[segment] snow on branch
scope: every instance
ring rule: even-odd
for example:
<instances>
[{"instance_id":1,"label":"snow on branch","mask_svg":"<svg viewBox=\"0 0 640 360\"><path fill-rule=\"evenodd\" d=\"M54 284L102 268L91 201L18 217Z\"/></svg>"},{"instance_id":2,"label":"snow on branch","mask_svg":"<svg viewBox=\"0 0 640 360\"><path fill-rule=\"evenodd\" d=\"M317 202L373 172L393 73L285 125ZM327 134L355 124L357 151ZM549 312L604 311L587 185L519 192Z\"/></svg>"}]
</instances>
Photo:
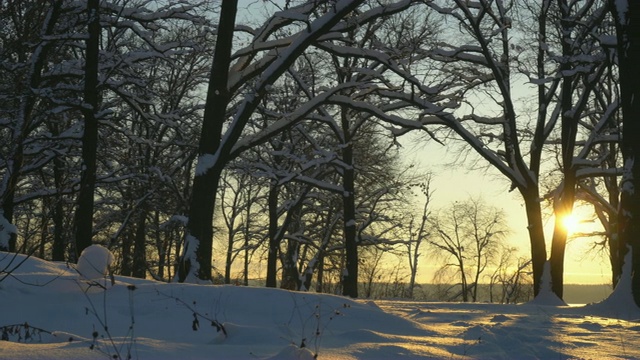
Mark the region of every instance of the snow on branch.
<instances>
[{"instance_id":1,"label":"snow on branch","mask_svg":"<svg viewBox=\"0 0 640 360\"><path fill-rule=\"evenodd\" d=\"M344 17L359 6L365 0L342 0L335 3L332 10L313 21L306 30L300 31L292 43L281 51L276 59L270 63L255 81L253 91L245 95L243 100L237 108L236 113L222 139L218 152L218 158L228 155L241 148L237 143L246 124L249 120L269 88L296 60L311 44L328 31ZM292 124L282 124L285 120L276 127L283 130ZM257 139L253 137L254 141L264 141L264 139ZM269 134L274 135L277 131Z\"/></svg>"},{"instance_id":2,"label":"snow on branch","mask_svg":"<svg viewBox=\"0 0 640 360\"><path fill-rule=\"evenodd\" d=\"M501 125L505 124L506 120L504 116L505 115L494 117L487 117L481 116L474 114L469 114L462 117L461 116L461 121L470 120L474 121L475 123L489 125Z\"/></svg>"},{"instance_id":3,"label":"snow on branch","mask_svg":"<svg viewBox=\"0 0 640 360\"><path fill-rule=\"evenodd\" d=\"M394 114L388 114L378 107L367 101L359 101L344 95L333 95L328 101L335 104L344 105L353 110L354 110L371 114L386 122L406 128L419 129L423 129L422 123L416 120L410 120Z\"/></svg>"},{"instance_id":4,"label":"snow on branch","mask_svg":"<svg viewBox=\"0 0 640 360\"><path fill-rule=\"evenodd\" d=\"M328 99L334 95L341 92L361 85L361 82L346 82L329 89L319 94L303 104L297 107L293 112L283 115L276 121L260 131L254 134L248 135L236 143L232 148L230 153L234 156L245 150L263 142L270 138L276 134L289 128L294 125L296 121L303 119L308 114L323 104L327 103Z\"/></svg>"},{"instance_id":5,"label":"snow on branch","mask_svg":"<svg viewBox=\"0 0 640 360\"><path fill-rule=\"evenodd\" d=\"M580 179L583 178L604 177L611 176L621 176L623 173L623 168L605 168L587 167L589 168L578 169L576 172L576 177Z\"/></svg>"},{"instance_id":6,"label":"snow on branch","mask_svg":"<svg viewBox=\"0 0 640 360\"><path fill-rule=\"evenodd\" d=\"M486 58L483 54L483 50L480 46L464 45L459 47L450 49L441 48L437 48L429 52L429 54L432 59L444 62L448 62L463 61L478 65L489 66L489 64Z\"/></svg>"}]
</instances>

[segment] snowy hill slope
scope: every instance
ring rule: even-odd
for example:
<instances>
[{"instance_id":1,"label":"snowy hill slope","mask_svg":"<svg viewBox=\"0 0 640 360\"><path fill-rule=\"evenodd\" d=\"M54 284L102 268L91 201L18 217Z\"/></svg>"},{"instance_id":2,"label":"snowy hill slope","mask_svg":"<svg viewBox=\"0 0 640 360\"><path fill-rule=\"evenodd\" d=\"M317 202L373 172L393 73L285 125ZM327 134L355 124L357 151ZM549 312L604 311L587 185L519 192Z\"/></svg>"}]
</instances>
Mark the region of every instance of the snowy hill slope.
<instances>
[{"instance_id":1,"label":"snowy hill slope","mask_svg":"<svg viewBox=\"0 0 640 360\"><path fill-rule=\"evenodd\" d=\"M115 356L137 359L231 359L303 359L312 357L337 359L404 358L549 358L640 357L640 324L632 319L640 318L637 309L618 309L619 318L597 316L616 306L561 307L538 305L513 305L434 303L396 300L380 301L352 300L337 296L248 287L172 284L115 276L115 285L103 278L98 286L91 286L69 265L0 253L0 270L5 269L0 286L0 328L9 341L0 341L0 359L102 359ZM24 260L22 264L7 277L7 269Z\"/></svg>"}]
</instances>

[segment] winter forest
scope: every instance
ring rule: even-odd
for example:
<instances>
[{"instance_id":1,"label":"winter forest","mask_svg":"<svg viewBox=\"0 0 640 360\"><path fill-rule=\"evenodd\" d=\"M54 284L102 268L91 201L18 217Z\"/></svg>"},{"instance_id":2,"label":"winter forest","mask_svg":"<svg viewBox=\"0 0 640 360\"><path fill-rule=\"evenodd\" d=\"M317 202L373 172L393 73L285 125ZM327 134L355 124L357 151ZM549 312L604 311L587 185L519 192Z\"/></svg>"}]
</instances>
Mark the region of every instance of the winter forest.
<instances>
[{"instance_id":1,"label":"winter forest","mask_svg":"<svg viewBox=\"0 0 640 360\"><path fill-rule=\"evenodd\" d=\"M563 220L578 203L590 206L603 231L592 235L610 260L613 286L627 270L636 303L640 304L640 212L640 193L635 191L640 168L633 160L640 155L640 96L640 2L616 0L336 0L332 1L138 0L0 0L0 255L9 259L17 253L52 261L75 263L84 249L98 243L114 253L113 275L180 283L251 285L356 297L419 297L417 279L426 253L446 258L441 274L447 285L438 300L477 301L479 284L490 284L492 301L506 303L528 301L548 288L562 300L565 250L569 232ZM503 211L488 199L473 198L438 210L429 203L435 190L430 181L439 175L402 159L402 146L436 143L457 159L471 158L476 166L504 178L504 190L521 196L529 239L528 257L515 256ZM0 285L20 265L17 259L0 268ZM552 237L542 231L545 220L555 218Z\"/></svg>"}]
</instances>

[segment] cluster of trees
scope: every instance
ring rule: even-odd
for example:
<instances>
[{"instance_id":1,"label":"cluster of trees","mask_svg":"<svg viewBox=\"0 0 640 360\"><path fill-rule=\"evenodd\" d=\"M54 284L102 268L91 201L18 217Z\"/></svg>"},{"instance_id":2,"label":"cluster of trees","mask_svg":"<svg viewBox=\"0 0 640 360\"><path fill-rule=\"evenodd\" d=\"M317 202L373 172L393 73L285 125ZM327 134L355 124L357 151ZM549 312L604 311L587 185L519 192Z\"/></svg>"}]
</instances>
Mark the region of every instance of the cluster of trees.
<instances>
[{"instance_id":1,"label":"cluster of trees","mask_svg":"<svg viewBox=\"0 0 640 360\"><path fill-rule=\"evenodd\" d=\"M528 223L531 260L519 263L514 274L496 270L490 279L519 280L526 264L531 263L534 294L540 292L545 262L550 262L552 290L562 298L564 251L568 234L561 221L578 200L591 204L603 226L615 283L620 276L628 247L634 267L640 267L640 255L637 193L633 191L639 170L633 159L638 152L634 75L639 13L634 2L595 0L580 1L456 0L363 0L266 2L268 14L240 24L238 1L50 0L45 2L2 0L0 4L0 163L0 250L30 252L55 260L74 261L91 242L108 244L117 254L120 274L192 282L211 282L214 255L224 254L223 280L231 283L233 262L243 258L243 281L247 284L251 267L266 257L266 285L291 289L325 289L325 284L338 283L342 294L357 298L364 252L399 251L409 260L409 293L413 292L422 244L450 255L458 271L462 299L477 299L477 284L491 261L507 264L505 259L485 257L507 232L500 213L478 201L452 207L446 216L430 217L428 175L416 173L399 158L396 138L412 131L474 157L480 165L498 171L522 196ZM549 257L543 226L543 199L549 199L556 220ZM634 294L640 303L640 278L634 276ZM413 191L422 195L423 203L411 201Z\"/></svg>"}]
</instances>

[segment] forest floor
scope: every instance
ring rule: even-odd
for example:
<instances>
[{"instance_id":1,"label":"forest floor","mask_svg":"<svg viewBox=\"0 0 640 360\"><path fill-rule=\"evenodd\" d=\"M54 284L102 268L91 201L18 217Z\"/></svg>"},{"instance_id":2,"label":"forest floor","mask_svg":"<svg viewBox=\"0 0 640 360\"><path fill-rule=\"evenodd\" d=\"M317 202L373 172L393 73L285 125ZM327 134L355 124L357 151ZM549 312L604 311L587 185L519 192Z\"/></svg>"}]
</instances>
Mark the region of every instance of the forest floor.
<instances>
[{"instance_id":1,"label":"forest floor","mask_svg":"<svg viewBox=\"0 0 640 360\"><path fill-rule=\"evenodd\" d=\"M467 359L547 359L640 358L640 310L631 304L628 294L613 296L601 303L582 306L559 306L542 298L526 304L513 305L452 303L400 300L352 300L338 296L252 287L199 285L167 283L116 276L113 285L107 278L93 283L82 279L71 265L0 253L0 325L4 341L0 341L0 359L178 359L313 359L392 359L409 358ZM14 271L7 272L24 260Z\"/></svg>"}]
</instances>

